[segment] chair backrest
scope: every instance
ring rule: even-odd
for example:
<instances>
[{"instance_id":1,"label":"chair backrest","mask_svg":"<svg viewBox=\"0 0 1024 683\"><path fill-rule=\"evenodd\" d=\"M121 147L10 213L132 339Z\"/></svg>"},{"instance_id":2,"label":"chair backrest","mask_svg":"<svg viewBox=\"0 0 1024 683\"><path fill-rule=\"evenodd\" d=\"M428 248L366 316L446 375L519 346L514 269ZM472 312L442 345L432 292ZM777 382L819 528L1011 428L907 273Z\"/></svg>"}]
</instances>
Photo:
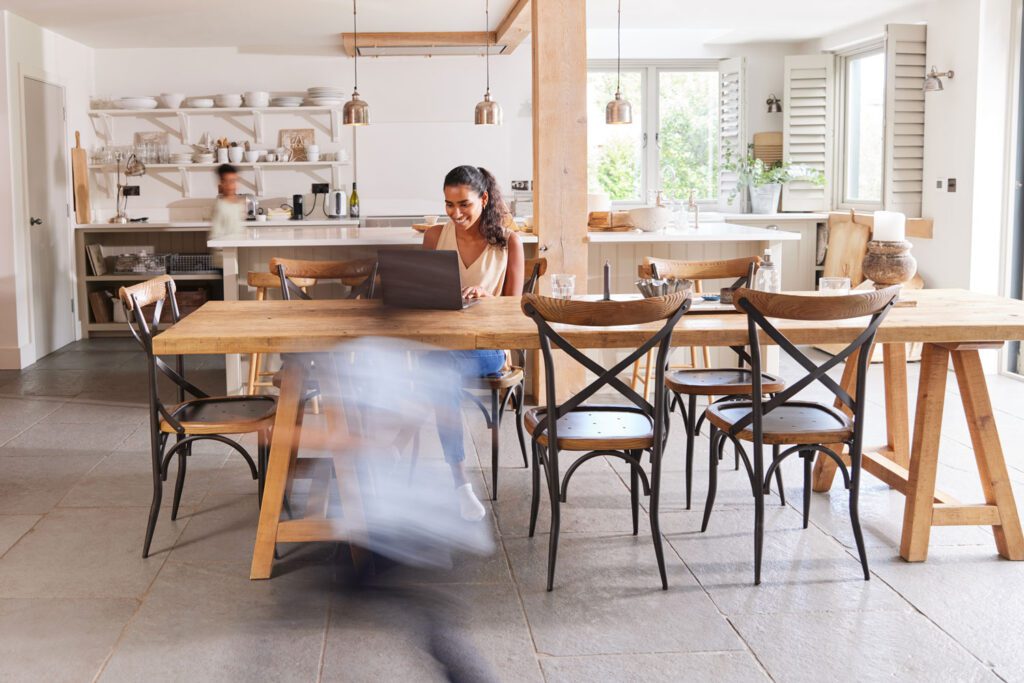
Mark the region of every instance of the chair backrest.
<instances>
[{"instance_id":1,"label":"chair backrest","mask_svg":"<svg viewBox=\"0 0 1024 683\"><path fill-rule=\"evenodd\" d=\"M866 387L866 374L872 345L878 328L895 302L900 287L893 287L843 296L825 296L778 294L742 288L734 293L734 306L747 315L751 365L753 380L751 413L732 425L733 435L752 424L756 441L760 441L761 418L816 381L824 385L853 416L855 426L863 419ZM870 316L869 322L851 343L838 353L819 365L798 349L779 330L768 318L808 321L836 321ZM761 330L806 370L807 374L767 401L763 400L761 375L762 367L759 340ZM857 352L857 381L853 397L827 374L827 372Z\"/></svg>"},{"instance_id":2,"label":"chair backrest","mask_svg":"<svg viewBox=\"0 0 1024 683\"><path fill-rule=\"evenodd\" d=\"M547 429L551 443L557 443L556 425L557 419L572 411L605 386L609 386L654 419L656 443L664 437L664 423L668 406L664 379L672 330L692 303L684 291L666 296L626 301L577 301L557 299L533 294L523 295L521 309L537 323L544 363L548 412L537 434ZM552 327L551 322L582 326L601 326L641 325L664 320L664 325L635 350L609 368L605 368L581 352ZM552 348L552 343L598 377L562 405L557 404ZM656 391L654 405L619 379L619 374L657 345L658 348L656 366Z\"/></svg>"},{"instance_id":3,"label":"chair backrest","mask_svg":"<svg viewBox=\"0 0 1024 683\"><path fill-rule=\"evenodd\" d=\"M270 260L269 271L278 276L283 298L288 301L294 298L311 299L309 295L301 290L294 282L295 278L308 278L316 281L327 280L339 280L352 288L346 298L352 299L363 298L373 298L376 290L378 263L376 259L361 259L345 261L317 261L274 257Z\"/></svg>"},{"instance_id":4,"label":"chair backrest","mask_svg":"<svg viewBox=\"0 0 1024 683\"><path fill-rule=\"evenodd\" d=\"M669 277L695 280L697 292L702 291L701 282L705 280L731 278L736 280L730 287L735 289L752 284L753 276L762 261L759 256L743 257L723 260L705 261L688 261L665 259L648 256L638 268L639 278L651 278L656 270L658 276L664 278Z\"/></svg>"},{"instance_id":5,"label":"chair backrest","mask_svg":"<svg viewBox=\"0 0 1024 683\"><path fill-rule=\"evenodd\" d=\"M543 257L539 258L526 259L524 265L524 281L523 294L530 294L535 293L539 278L545 274L547 269L547 259Z\"/></svg>"},{"instance_id":6,"label":"chair backrest","mask_svg":"<svg viewBox=\"0 0 1024 683\"><path fill-rule=\"evenodd\" d=\"M147 356L151 414L155 420L160 414L177 429L180 425L160 399L157 381L158 370L175 383L178 403L184 402L186 393L199 399L209 396L185 379L184 356L176 356L176 367L172 369L167 363L153 353L152 340L158 328L164 305L170 305L171 323L176 323L181 319L175 295L176 287L174 280L168 275L162 275L129 287L120 287L119 298L127 313L129 330L134 338L139 342ZM153 305L152 321L146 319L144 308Z\"/></svg>"},{"instance_id":7,"label":"chair backrest","mask_svg":"<svg viewBox=\"0 0 1024 683\"><path fill-rule=\"evenodd\" d=\"M280 289L280 276L276 273L257 271L248 271L246 279L248 286L256 288L267 289ZM310 287L316 284L316 280L312 278L302 278L289 276L289 278L297 287L304 288Z\"/></svg>"}]
</instances>

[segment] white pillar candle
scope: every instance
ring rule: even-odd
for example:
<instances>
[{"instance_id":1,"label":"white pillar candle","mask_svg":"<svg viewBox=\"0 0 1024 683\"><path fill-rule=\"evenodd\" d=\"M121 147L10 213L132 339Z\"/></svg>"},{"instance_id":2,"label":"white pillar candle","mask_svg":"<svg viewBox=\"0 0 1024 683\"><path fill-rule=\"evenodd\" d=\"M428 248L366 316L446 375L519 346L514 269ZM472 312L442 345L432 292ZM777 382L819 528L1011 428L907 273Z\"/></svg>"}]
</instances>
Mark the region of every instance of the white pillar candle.
<instances>
[{"instance_id":1,"label":"white pillar candle","mask_svg":"<svg viewBox=\"0 0 1024 683\"><path fill-rule=\"evenodd\" d=\"M904 214L899 212L883 211L876 211L874 214L874 223L872 235L872 240L879 241L905 241L905 226L906 218Z\"/></svg>"}]
</instances>

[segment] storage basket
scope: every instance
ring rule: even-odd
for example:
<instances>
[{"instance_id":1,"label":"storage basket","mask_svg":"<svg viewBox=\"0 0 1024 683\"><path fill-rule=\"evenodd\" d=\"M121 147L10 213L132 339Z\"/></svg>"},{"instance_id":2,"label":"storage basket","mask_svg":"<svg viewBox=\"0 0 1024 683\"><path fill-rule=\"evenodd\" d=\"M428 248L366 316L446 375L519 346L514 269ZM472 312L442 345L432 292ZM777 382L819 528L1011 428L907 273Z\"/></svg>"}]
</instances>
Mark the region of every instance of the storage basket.
<instances>
[{"instance_id":1,"label":"storage basket","mask_svg":"<svg viewBox=\"0 0 1024 683\"><path fill-rule=\"evenodd\" d=\"M167 273L169 255L165 254L143 253L126 253L115 256L114 273L150 274L155 275Z\"/></svg>"},{"instance_id":2,"label":"storage basket","mask_svg":"<svg viewBox=\"0 0 1024 683\"><path fill-rule=\"evenodd\" d=\"M172 275L177 274L191 274L218 273L221 269L213 267L213 254L205 253L207 254L172 254L170 260L170 272Z\"/></svg>"}]
</instances>

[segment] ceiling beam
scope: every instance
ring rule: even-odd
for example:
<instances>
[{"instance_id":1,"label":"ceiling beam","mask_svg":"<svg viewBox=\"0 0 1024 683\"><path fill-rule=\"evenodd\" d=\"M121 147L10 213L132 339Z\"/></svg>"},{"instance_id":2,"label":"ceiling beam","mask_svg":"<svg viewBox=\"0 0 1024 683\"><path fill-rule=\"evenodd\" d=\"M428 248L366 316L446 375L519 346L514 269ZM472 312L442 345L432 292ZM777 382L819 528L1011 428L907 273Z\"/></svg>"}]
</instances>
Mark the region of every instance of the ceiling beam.
<instances>
[{"instance_id":1,"label":"ceiling beam","mask_svg":"<svg viewBox=\"0 0 1024 683\"><path fill-rule=\"evenodd\" d=\"M485 43L496 44L496 32L403 32L381 33L362 33L358 34L358 47L410 47L484 45ZM342 33L342 40L344 52L350 57L355 55L356 41L354 33Z\"/></svg>"},{"instance_id":2,"label":"ceiling beam","mask_svg":"<svg viewBox=\"0 0 1024 683\"><path fill-rule=\"evenodd\" d=\"M517 0L513 6L499 24L495 33L496 35L495 44L507 46L502 54L511 54L531 32L531 23L530 0Z\"/></svg>"}]
</instances>

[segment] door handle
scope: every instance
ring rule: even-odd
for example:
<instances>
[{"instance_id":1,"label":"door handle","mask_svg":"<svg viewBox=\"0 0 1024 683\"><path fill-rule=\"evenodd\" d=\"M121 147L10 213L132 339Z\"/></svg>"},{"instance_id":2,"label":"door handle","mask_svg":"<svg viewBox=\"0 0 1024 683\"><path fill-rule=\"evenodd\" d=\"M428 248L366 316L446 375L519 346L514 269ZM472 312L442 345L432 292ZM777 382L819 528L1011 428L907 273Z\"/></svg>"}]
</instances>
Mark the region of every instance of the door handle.
<instances>
[{"instance_id":1,"label":"door handle","mask_svg":"<svg viewBox=\"0 0 1024 683\"><path fill-rule=\"evenodd\" d=\"M31 226L38 225L42 224L42 218L30 217L30 224Z\"/></svg>"}]
</instances>

